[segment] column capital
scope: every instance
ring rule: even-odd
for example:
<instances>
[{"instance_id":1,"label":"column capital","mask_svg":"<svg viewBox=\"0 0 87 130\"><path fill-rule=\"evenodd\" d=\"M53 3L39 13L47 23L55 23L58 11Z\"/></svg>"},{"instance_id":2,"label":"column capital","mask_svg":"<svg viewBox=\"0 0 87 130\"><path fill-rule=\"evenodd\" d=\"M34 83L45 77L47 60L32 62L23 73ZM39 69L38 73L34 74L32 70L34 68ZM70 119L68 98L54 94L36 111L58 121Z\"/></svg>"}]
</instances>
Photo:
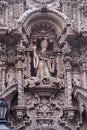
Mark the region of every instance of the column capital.
<instances>
[{"instance_id":1,"label":"column capital","mask_svg":"<svg viewBox=\"0 0 87 130\"><path fill-rule=\"evenodd\" d=\"M65 70L67 71L71 71L72 67L69 61L67 61L65 65Z\"/></svg>"}]
</instances>

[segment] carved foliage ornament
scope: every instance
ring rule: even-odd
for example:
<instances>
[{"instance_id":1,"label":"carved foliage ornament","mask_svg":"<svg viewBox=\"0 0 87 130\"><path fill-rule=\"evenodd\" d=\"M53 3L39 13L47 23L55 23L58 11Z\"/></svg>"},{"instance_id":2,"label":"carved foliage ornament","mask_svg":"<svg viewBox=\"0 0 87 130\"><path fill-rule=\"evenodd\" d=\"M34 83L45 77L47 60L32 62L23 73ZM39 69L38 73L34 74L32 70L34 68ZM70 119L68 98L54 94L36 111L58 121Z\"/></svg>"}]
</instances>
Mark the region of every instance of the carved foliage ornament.
<instances>
[{"instance_id":1,"label":"carved foliage ornament","mask_svg":"<svg viewBox=\"0 0 87 130\"><path fill-rule=\"evenodd\" d=\"M44 125L46 126L54 124L52 125L55 126L60 119L60 118L63 114L63 112L61 106L58 105L56 101L56 98L55 97L49 97L43 96L41 97L37 95L33 96L31 93L30 96L27 98L28 97L24 97L28 99L26 99L26 104L25 102L27 109L27 116L31 117L30 118L30 120L35 120L36 125L39 126L44 126ZM51 98L54 98L54 102L53 103L53 99ZM33 123L35 122L32 122L32 125L34 125Z\"/></svg>"}]
</instances>

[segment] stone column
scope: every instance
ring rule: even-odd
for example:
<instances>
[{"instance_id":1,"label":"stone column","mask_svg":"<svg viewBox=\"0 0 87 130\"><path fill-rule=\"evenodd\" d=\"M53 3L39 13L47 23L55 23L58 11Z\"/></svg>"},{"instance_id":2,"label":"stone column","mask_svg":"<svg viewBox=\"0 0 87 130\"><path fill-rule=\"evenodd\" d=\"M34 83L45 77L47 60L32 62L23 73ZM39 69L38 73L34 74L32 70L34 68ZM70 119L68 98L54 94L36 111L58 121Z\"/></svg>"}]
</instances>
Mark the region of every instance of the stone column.
<instances>
[{"instance_id":1,"label":"stone column","mask_svg":"<svg viewBox=\"0 0 87 130\"><path fill-rule=\"evenodd\" d=\"M87 89L87 72L86 63L84 62L82 66L82 87Z\"/></svg>"},{"instance_id":2,"label":"stone column","mask_svg":"<svg viewBox=\"0 0 87 130\"><path fill-rule=\"evenodd\" d=\"M6 46L2 47L2 43L0 43L0 68L1 66L0 71L0 85L1 83L0 91L3 91L5 89L6 85L6 47L4 47Z\"/></svg>"},{"instance_id":3,"label":"stone column","mask_svg":"<svg viewBox=\"0 0 87 130\"><path fill-rule=\"evenodd\" d=\"M18 88L18 106L23 106L24 105L24 101L23 97L24 99L24 94L23 81L23 66L21 60L18 61L17 70L17 74Z\"/></svg>"},{"instance_id":4,"label":"stone column","mask_svg":"<svg viewBox=\"0 0 87 130\"><path fill-rule=\"evenodd\" d=\"M74 118L74 109L72 103L72 68L70 64L70 61L67 61L65 67L66 81L66 89L65 87L66 93L66 100L65 104L66 102L65 106L67 113L67 115L70 120Z\"/></svg>"},{"instance_id":5,"label":"stone column","mask_svg":"<svg viewBox=\"0 0 87 130\"><path fill-rule=\"evenodd\" d=\"M1 76L1 91L3 91L6 87L6 66L3 65L2 67Z\"/></svg>"},{"instance_id":6,"label":"stone column","mask_svg":"<svg viewBox=\"0 0 87 130\"><path fill-rule=\"evenodd\" d=\"M71 66L69 61L67 61L65 66L66 80L66 93L67 97L66 106L71 107L72 105L72 75Z\"/></svg>"},{"instance_id":7,"label":"stone column","mask_svg":"<svg viewBox=\"0 0 87 130\"><path fill-rule=\"evenodd\" d=\"M28 65L29 76L31 76L31 71L30 73L31 68L30 64L31 60L30 53L28 50L27 55L28 61L27 65Z\"/></svg>"},{"instance_id":8,"label":"stone column","mask_svg":"<svg viewBox=\"0 0 87 130\"><path fill-rule=\"evenodd\" d=\"M24 53L24 49L25 49L22 44L21 42L20 45L17 46L17 75L18 89L18 105L16 109L18 118L21 118L23 115L23 111L25 106L24 101L24 93L23 80L23 62L24 58L23 57Z\"/></svg>"},{"instance_id":9,"label":"stone column","mask_svg":"<svg viewBox=\"0 0 87 130\"><path fill-rule=\"evenodd\" d=\"M65 104L65 108L67 113L68 119L73 119L74 115L74 111L72 103L72 73L71 60L71 56L70 56L72 51L70 46L68 42L65 42L65 44L63 48L62 47L62 51L64 55L65 69L65 83L66 81L65 91L66 99Z\"/></svg>"},{"instance_id":10,"label":"stone column","mask_svg":"<svg viewBox=\"0 0 87 130\"><path fill-rule=\"evenodd\" d=\"M57 58L56 57L57 65L57 77L59 77L61 72L61 55L59 51Z\"/></svg>"}]
</instances>

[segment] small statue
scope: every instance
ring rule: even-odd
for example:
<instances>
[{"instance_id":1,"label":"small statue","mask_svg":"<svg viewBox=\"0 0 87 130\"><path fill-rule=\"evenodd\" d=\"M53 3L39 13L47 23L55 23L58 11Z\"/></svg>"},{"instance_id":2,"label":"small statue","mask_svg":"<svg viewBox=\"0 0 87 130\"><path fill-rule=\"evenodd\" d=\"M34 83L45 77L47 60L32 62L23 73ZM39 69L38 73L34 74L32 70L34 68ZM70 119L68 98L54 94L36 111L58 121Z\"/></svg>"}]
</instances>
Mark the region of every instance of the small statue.
<instances>
[{"instance_id":1,"label":"small statue","mask_svg":"<svg viewBox=\"0 0 87 130\"><path fill-rule=\"evenodd\" d=\"M50 78L51 74L50 76L50 72L53 73L54 71L54 60L53 59L49 59L48 55L47 57L47 53L46 50L47 52L48 43L47 39L43 39L41 43L41 50L39 54L38 54L36 49L37 49L36 45L33 46L34 60L33 58L34 62L34 68L37 68L37 78L44 80L42 79L46 78Z\"/></svg>"}]
</instances>

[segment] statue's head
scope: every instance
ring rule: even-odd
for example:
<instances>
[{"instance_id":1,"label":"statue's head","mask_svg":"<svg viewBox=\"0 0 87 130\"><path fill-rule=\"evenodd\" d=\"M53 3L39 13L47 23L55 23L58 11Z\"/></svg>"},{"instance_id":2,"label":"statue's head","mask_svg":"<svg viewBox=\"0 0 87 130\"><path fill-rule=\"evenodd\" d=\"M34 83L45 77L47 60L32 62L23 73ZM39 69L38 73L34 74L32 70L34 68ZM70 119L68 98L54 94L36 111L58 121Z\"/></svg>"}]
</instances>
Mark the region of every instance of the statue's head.
<instances>
[{"instance_id":1,"label":"statue's head","mask_svg":"<svg viewBox=\"0 0 87 130\"><path fill-rule=\"evenodd\" d=\"M46 50L48 46L48 42L46 38L42 40L41 43L41 48L45 50Z\"/></svg>"}]
</instances>

